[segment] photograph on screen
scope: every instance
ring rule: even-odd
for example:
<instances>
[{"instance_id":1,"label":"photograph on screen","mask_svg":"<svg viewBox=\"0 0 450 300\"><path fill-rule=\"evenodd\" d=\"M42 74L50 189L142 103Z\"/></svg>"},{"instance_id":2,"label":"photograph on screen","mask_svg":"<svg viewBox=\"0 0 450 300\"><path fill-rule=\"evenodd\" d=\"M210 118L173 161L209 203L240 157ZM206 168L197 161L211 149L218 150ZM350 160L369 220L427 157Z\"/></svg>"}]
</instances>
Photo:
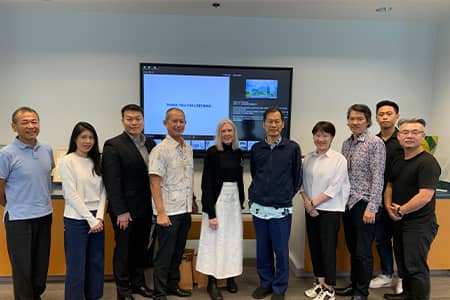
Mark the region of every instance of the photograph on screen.
<instances>
[{"instance_id":1,"label":"photograph on screen","mask_svg":"<svg viewBox=\"0 0 450 300\"><path fill-rule=\"evenodd\" d=\"M278 80L270 80L250 79L246 79L246 87L245 93L247 98L256 99L260 98L267 99L276 99L278 94Z\"/></svg>"}]
</instances>

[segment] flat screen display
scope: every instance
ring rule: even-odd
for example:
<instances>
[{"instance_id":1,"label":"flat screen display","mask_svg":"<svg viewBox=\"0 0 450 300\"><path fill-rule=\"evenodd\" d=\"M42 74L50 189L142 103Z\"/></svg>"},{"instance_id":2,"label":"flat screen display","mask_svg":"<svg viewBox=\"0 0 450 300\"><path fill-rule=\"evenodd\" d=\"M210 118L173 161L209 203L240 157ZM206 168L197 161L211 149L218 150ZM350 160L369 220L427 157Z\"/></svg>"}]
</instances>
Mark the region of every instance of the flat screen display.
<instances>
[{"instance_id":1,"label":"flat screen display","mask_svg":"<svg viewBox=\"0 0 450 300\"><path fill-rule=\"evenodd\" d=\"M150 136L158 143L165 137L167 131L163 124L165 113L169 108L176 107L184 111L187 122L183 138L192 146L196 157L201 156L209 147L213 145L218 122L224 118L229 118L234 122L237 128L239 139L239 146L244 152L248 152L255 143L265 138L265 132L263 128L263 112L270 107L278 107L283 111L285 126L282 135L288 138L290 133L292 80L293 68L225 66L171 64L148 63L140 63L141 105L144 110L145 123L144 128L144 134Z\"/></svg>"}]
</instances>

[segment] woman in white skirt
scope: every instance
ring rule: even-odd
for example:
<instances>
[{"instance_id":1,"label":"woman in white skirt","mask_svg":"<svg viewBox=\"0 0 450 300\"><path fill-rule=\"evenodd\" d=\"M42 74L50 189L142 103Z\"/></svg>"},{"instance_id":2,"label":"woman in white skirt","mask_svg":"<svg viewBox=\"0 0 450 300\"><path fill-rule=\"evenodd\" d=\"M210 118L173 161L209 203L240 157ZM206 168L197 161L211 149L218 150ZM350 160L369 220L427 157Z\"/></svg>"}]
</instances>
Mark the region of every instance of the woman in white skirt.
<instances>
[{"instance_id":1,"label":"woman in white skirt","mask_svg":"<svg viewBox=\"0 0 450 300\"><path fill-rule=\"evenodd\" d=\"M212 300L221 300L223 296L217 286L216 279L227 279L227 290L231 293L237 293L237 286L233 278L242 273L243 249L243 235L241 210L244 202L243 171L243 156L238 144L238 136L234 123L227 118L218 123L215 145L208 149L205 157L202 178L202 208L203 214L196 270L209 276L207 290Z\"/></svg>"}]
</instances>

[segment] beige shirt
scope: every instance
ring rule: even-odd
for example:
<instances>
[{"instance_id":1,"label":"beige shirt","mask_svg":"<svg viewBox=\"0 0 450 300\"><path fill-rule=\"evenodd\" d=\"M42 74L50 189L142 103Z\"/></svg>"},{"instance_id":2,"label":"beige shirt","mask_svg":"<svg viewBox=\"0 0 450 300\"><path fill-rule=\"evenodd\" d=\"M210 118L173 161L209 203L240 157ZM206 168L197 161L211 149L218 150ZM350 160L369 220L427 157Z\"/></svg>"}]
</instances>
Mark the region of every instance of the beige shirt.
<instances>
[{"instance_id":1,"label":"beige shirt","mask_svg":"<svg viewBox=\"0 0 450 300\"><path fill-rule=\"evenodd\" d=\"M165 139L159 144L153 148L149 156L149 174L157 175L161 177L161 182L162 198L165 211L167 215L175 215L190 212L192 212L193 182L194 171L193 154L191 146L183 142L183 146L171 137L168 134ZM152 200L153 210L155 216L157 212L154 201Z\"/></svg>"}]
</instances>

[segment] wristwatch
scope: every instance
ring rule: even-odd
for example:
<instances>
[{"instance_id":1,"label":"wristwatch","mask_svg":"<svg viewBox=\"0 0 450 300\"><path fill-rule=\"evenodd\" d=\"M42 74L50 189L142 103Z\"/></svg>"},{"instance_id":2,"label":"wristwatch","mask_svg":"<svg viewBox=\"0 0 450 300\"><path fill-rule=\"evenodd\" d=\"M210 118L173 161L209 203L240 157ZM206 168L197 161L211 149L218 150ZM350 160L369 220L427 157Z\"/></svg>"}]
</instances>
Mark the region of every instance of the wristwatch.
<instances>
[{"instance_id":1,"label":"wristwatch","mask_svg":"<svg viewBox=\"0 0 450 300\"><path fill-rule=\"evenodd\" d=\"M396 213L398 217L401 217L399 218L403 217L403 214L400 209L400 205L399 207L397 207Z\"/></svg>"}]
</instances>

